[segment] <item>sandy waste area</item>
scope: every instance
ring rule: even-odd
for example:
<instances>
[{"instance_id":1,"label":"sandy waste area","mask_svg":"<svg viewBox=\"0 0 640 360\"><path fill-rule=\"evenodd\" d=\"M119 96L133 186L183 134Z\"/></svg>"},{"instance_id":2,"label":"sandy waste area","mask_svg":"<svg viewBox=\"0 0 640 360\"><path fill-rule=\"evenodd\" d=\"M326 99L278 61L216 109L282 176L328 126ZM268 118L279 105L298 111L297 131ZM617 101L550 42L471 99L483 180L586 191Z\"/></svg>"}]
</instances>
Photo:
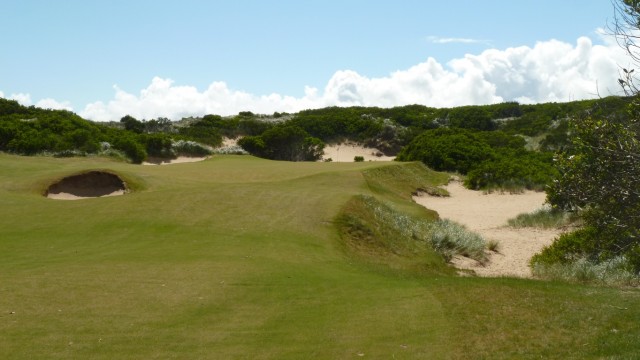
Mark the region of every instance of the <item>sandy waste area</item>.
<instances>
[{"instance_id":1,"label":"sandy waste area","mask_svg":"<svg viewBox=\"0 0 640 360\"><path fill-rule=\"evenodd\" d=\"M333 144L325 146L323 160L332 159L333 162L354 162L354 158L357 156L362 156L365 161L392 161L396 157L387 156L383 155L378 149L364 147L360 145L350 143L348 144Z\"/></svg>"},{"instance_id":2,"label":"sandy waste area","mask_svg":"<svg viewBox=\"0 0 640 360\"><path fill-rule=\"evenodd\" d=\"M478 233L484 237L486 241L494 240L499 243L498 252L487 251L489 261L483 265L472 259L460 256L455 257L452 261L453 265L460 269L471 270L480 276L492 277L507 276L523 277L528 278L532 276L529 266L529 259L546 245L550 244L562 231L558 229L547 230L531 228L515 228L507 227L507 220L523 213L530 213L542 207L545 201L546 193L529 191L521 194L495 193L485 194L480 191L474 191L464 188L459 181L453 181L444 188L450 193L450 197L435 197L424 194L413 197L417 203L438 212L441 218L451 220L464 225L470 230Z\"/></svg>"}]
</instances>

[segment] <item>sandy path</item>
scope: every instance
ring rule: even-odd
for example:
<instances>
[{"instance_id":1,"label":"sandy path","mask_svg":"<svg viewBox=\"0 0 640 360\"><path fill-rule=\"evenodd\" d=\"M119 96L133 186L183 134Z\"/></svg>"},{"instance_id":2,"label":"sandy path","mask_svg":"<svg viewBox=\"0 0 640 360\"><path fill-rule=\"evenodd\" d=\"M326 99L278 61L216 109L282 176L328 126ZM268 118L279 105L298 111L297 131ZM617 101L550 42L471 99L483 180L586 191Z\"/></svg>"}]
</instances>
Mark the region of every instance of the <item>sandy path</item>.
<instances>
[{"instance_id":1,"label":"sandy path","mask_svg":"<svg viewBox=\"0 0 640 360\"><path fill-rule=\"evenodd\" d=\"M507 220L521 213L529 213L541 207L545 200L545 193L528 191L522 194L502 194L496 193L488 194L478 191L472 191L464 188L460 182L454 181L445 187L450 193L451 197L432 197L427 195L415 196L414 200L418 203L439 213L441 217L455 221L480 234L488 241L495 240L499 242L499 253L488 252L489 262L484 266L471 259L461 257L455 258L452 262L457 268L473 270L479 276L504 276L531 277L531 273L528 263L531 257L552 241L559 234L560 230L546 230L529 228L517 229L505 227Z\"/></svg>"}]
</instances>

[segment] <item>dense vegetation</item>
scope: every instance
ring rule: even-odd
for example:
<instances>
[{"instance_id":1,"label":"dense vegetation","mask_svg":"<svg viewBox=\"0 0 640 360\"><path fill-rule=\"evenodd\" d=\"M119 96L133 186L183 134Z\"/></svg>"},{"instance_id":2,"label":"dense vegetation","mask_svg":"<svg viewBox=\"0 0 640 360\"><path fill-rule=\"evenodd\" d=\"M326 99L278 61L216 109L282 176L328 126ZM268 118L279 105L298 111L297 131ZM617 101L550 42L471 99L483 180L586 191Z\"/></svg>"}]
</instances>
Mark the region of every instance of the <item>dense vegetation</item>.
<instances>
[{"instance_id":1,"label":"dense vegetation","mask_svg":"<svg viewBox=\"0 0 640 360\"><path fill-rule=\"evenodd\" d=\"M637 184L640 179L640 92L633 69L621 69L619 82L622 88L629 96L623 107L619 102L603 99L589 112L572 117L569 123L569 144L563 152L557 154L556 165L560 174L548 190L548 201L557 209L574 212L580 216L584 224L582 228L559 237L554 243L531 260L534 272L540 276L554 278L576 278L595 277L606 282L624 282L630 278L636 280L640 277L640 195ZM636 65L640 65L637 31L640 27L640 2L633 0L615 1L614 35Z\"/></svg>"},{"instance_id":2,"label":"dense vegetation","mask_svg":"<svg viewBox=\"0 0 640 360\"><path fill-rule=\"evenodd\" d=\"M238 144L250 153L260 157L277 160L296 161L313 161L320 160L323 154L324 144L320 139L311 136L304 130L298 126L287 124L279 124L264 131L261 135L251 136L246 136L240 139Z\"/></svg>"},{"instance_id":3,"label":"dense vegetation","mask_svg":"<svg viewBox=\"0 0 640 360\"><path fill-rule=\"evenodd\" d=\"M253 119L234 119L228 121L219 116L211 115L182 124L173 122L165 118L154 119L149 121L140 121L128 115L122 118L119 123L96 123L88 121L69 111L47 110L34 107L25 107L12 100L0 99L0 151L25 155L47 153L57 156L81 156L89 154L100 154L126 158L135 163L140 163L149 157L172 158L181 155L190 155L197 156L210 154L209 147L219 146L222 142L222 136L241 133L250 134L262 131L266 127L263 123Z\"/></svg>"},{"instance_id":4,"label":"dense vegetation","mask_svg":"<svg viewBox=\"0 0 640 360\"><path fill-rule=\"evenodd\" d=\"M594 111L596 103L607 103L606 111L623 114L628 98L611 97L606 99L532 105L524 105L513 102L492 105L437 109L419 105L411 105L385 109L374 107L333 107L304 111L294 114L257 115L250 112L242 112L235 116L208 115L198 118L186 118L176 122L164 118L139 120L127 115L118 122L98 123L87 121L70 112L46 110L22 106L14 101L0 99L0 151L29 155L46 152L64 156L106 152L112 155L119 152L134 162L141 162L148 157L172 157L181 152L193 150L198 154L205 152L205 147L193 145L178 149L174 144L180 140L215 147L221 145L223 137L244 138L240 143L246 151L264 158L295 161L316 160L321 156L324 143L355 141L378 149L388 155L395 155L408 145L414 149L430 136L422 134L435 129L463 129L468 131L465 136L479 137L493 148L482 162L483 168L473 173L480 164L453 170L471 174L470 187L481 188L504 185L522 174L523 168L516 169L509 165L513 159L532 165L543 175L543 179L530 179L516 186L536 187L547 178L548 170L542 163L548 164L550 156L539 156L524 152L523 147L547 152L563 149L567 144L567 119L588 111ZM405 149L402 159L410 160L415 158ZM495 149L506 146L513 150L509 154ZM474 162L472 151L467 156Z\"/></svg>"},{"instance_id":5,"label":"dense vegetation","mask_svg":"<svg viewBox=\"0 0 640 360\"><path fill-rule=\"evenodd\" d=\"M419 105L413 105L385 109L374 107L334 107L302 111L275 125L279 130L267 129L260 135L247 138L239 143L250 153L265 158L294 160L319 158L306 155L303 138L315 138L316 144L351 140L376 148L389 155L398 155L397 159L401 161L421 161L437 170L454 171L466 175L466 186L476 189L506 188L510 190L529 189L543 190L557 173L552 164L553 154L557 151L563 151L568 145L568 119L588 113L624 116L628 98L610 97L604 99L555 104L522 105L514 102L482 106L466 106L449 109L437 109ZM272 133L282 133L284 129L297 129L296 146L288 146L280 141L291 137L281 136L275 140ZM298 149L295 156L290 155L282 156L283 152L290 153L291 147Z\"/></svg>"},{"instance_id":6,"label":"dense vegetation","mask_svg":"<svg viewBox=\"0 0 640 360\"><path fill-rule=\"evenodd\" d=\"M539 268L562 264L568 264L583 260L594 264L613 263L636 274L640 273L640 197L637 184L640 174L640 99L636 99L629 107L629 116L598 116L588 115L573 119L571 123L571 147L564 153L558 155L556 164L561 174L549 189L548 198L551 204L560 209L579 213L584 221L585 227L572 233L561 236L555 243L533 259L533 263Z\"/></svg>"},{"instance_id":7,"label":"dense vegetation","mask_svg":"<svg viewBox=\"0 0 640 360\"><path fill-rule=\"evenodd\" d=\"M525 149L525 141L520 137L509 135L501 131L476 131L459 128L440 128L432 130L428 130L414 139L410 144L401 151L397 158L401 161L421 161L431 168L441 171L458 172L467 176L465 182L467 186L473 189L507 188L515 190L523 188L541 190L550 183L555 174L555 170L552 166L552 154L545 152L533 152Z\"/></svg>"}]
</instances>

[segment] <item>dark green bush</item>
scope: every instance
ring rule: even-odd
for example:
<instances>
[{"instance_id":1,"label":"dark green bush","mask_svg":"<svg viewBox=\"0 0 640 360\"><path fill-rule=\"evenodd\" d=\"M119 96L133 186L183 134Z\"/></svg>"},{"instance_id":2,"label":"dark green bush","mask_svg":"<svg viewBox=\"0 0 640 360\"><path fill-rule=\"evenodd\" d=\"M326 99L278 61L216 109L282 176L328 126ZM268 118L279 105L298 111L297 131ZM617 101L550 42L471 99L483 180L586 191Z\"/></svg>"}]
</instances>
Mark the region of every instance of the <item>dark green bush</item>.
<instances>
[{"instance_id":1,"label":"dark green bush","mask_svg":"<svg viewBox=\"0 0 640 360\"><path fill-rule=\"evenodd\" d=\"M448 113L448 118L449 126L458 128L471 129L483 131L488 131L495 130L497 127L494 121L491 119L490 114L486 107L476 106L464 106L451 109Z\"/></svg>"},{"instance_id":2,"label":"dark green bush","mask_svg":"<svg viewBox=\"0 0 640 360\"><path fill-rule=\"evenodd\" d=\"M145 125L144 123L129 115L126 115L120 119L120 124L121 122L124 126L125 130L133 132L139 134L143 133L145 129Z\"/></svg>"},{"instance_id":3,"label":"dark green bush","mask_svg":"<svg viewBox=\"0 0 640 360\"><path fill-rule=\"evenodd\" d=\"M465 186L472 189L499 189L512 190L516 191L522 189L536 190L540 191L544 190L546 184L549 184L557 174L557 172L552 165L552 160L550 154L543 154L525 151L513 152L505 152L498 153L495 161L486 161L480 164L467 174L465 181Z\"/></svg>"},{"instance_id":4,"label":"dark green bush","mask_svg":"<svg viewBox=\"0 0 640 360\"><path fill-rule=\"evenodd\" d=\"M218 146L222 144L222 136L218 127L219 123L215 121L221 117L211 118L211 115L207 115L205 118L187 127L180 128L178 133L188 140L194 140L198 142L212 146Z\"/></svg>"},{"instance_id":5,"label":"dark green bush","mask_svg":"<svg viewBox=\"0 0 640 360\"><path fill-rule=\"evenodd\" d=\"M172 140L170 136L166 134L160 133L154 134L147 134L141 137L142 142L144 142L146 151L149 156L164 158L171 158L175 155L172 150Z\"/></svg>"},{"instance_id":6,"label":"dark green bush","mask_svg":"<svg viewBox=\"0 0 640 360\"><path fill-rule=\"evenodd\" d=\"M561 234L551 245L544 247L542 251L531 258L531 264L538 263L548 265L559 263L564 264L572 262L577 259L583 258L587 258L591 260L598 260L594 251L597 247L599 235L596 229L592 227L586 227L572 232Z\"/></svg>"},{"instance_id":7,"label":"dark green bush","mask_svg":"<svg viewBox=\"0 0 640 360\"><path fill-rule=\"evenodd\" d=\"M134 163L138 164L143 162L147 158L147 154L143 145L139 142L133 137L122 136L114 141L114 147L119 150L123 151L128 158Z\"/></svg>"},{"instance_id":8,"label":"dark green bush","mask_svg":"<svg viewBox=\"0 0 640 360\"><path fill-rule=\"evenodd\" d=\"M417 137L398 154L397 160L402 161L421 161L434 170L458 172L465 174L481 163L495 157L495 152L483 138L476 132L465 129L461 129L439 128L440 129L428 130Z\"/></svg>"},{"instance_id":9,"label":"dark green bush","mask_svg":"<svg viewBox=\"0 0 640 360\"><path fill-rule=\"evenodd\" d=\"M440 128L426 131L417 137L399 153L396 159L400 161L420 161L435 170L457 172L468 175L464 185L473 189L487 189L498 188L516 191L523 189L530 189L541 190L551 182L556 173L552 165L552 156L548 153L537 153L525 150L525 142L521 137L506 134L500 131L485 132L463 129Z\"/></svg>"},{"instance_id":10,"label":"dark green bush","mask_svg":"<svg viewBox=\"0 0 640 360\"><path fill-rule=\"evenodd\" d=\"M323 154L324 144L320 139L312 137L304 130L297 126L286 124L282 124L269 129L259 136L248 136L240 139L238 143L243 149L256 156L275 160L298 161L315 161L320 159Z\"/></svg>"}]
</instances>

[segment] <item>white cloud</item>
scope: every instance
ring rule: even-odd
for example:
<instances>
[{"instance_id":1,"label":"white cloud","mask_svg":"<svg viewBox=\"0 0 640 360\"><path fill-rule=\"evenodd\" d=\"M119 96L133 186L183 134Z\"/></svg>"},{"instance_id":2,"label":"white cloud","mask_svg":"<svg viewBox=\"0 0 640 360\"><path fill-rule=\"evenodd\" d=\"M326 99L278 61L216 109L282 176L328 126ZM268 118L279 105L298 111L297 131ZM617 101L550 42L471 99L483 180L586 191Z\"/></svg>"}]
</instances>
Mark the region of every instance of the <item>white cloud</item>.
<instances>
[{"instance_id":1,"label":"white cloud","mask_svg":"<svg viewBox=\"0 0 640 360\"><path fill-rule=\"evenodd\" d=\"M37 107L45 109L62 110L74 111L72 107L68 101L59 102L53 99L49 98L45 98L38 101L35 105Z\"/></svg>"},{"instance_id":2,"label":"white cloud","mask_svg":"<svg viewBox=\"0 0 640 360\"><path fill-rule=\"evenodd\" d=\"M490 42L488 40L484 40L469 38L461 38L449 37L449 38L434 36L428 36L427 39L429 42L437 44L464 43L462 44L482 43L486 43Z\"/></svg>"},{"instance_id":3,"label":"white cloud","mask_svg":"<svg viewBox=\"0 0 640 360\"><path fill-rule=\"evenodd\" d=\"M209 114L231 115L243 111L269 114L275 112L295 112L305 109L333 106L371 106L388 107L412 104L421 104L434 107L447 107L515 101L530 103L576 100L621 93L617 81L620 65L629 68L630 59L610 37L603 37L605 45L594 45L588 37L581 37L574 44L553 40L539 42L532 47L522 46L502 50L490 49L478 54L469 54L443 64L432 58L406 69L394 72L385 77L371 78L350 70L338 70L328 81L323 89L306 87L303 97L296 97L279 94L258 95L232 89L224 82L217 81L202 90L193 86L177 85L170 79L155 77L148 86L137 93L130 93L114 85L114 98L106 102L100 101L88 104L79 112L82 117L98 121L117 120L128 114L140 119L167 117L172 119ZM49 99L36 101L36 106L59 109L71 109L70 103ZM30 94L18 93L8 96L25 105L32 105Z\"/></svg>"},{"instance_id":4,"label":"white cloud","mask_svg":"<svg viewBox=\"0 0 640 360\"><path fill-rule=\"evenodd\" d=\"M272 113L276 111L294 112L304 108L317 107L316 95L317 89L307 88L304 97L298 98L276 94L259 96L244 92L229 89L225 82L214 82L208 88L201 92L193 86L175 86L173 80L155 77L147 88L141 90L139 95L130 94L114 85L115 98L107 103L99 102L88 104L80 114L84 117L100 121L117 120L127 114L140 119L148 119L160 117L168 117L174 119L193 115L216 114L228 115L247 110L259 113Z\"/></svg>"},{"instance_id":5,"label":"white cloud","mask_svg":"<svg viewBox=\"0 0 640 360\"><path fill-rule=\"evenodd\" d=\"M541 42L532 47L516 47L503 50L491 49L476 55L469 54L443 65L433 58L404 70L400 70L381 78L369 78L351 70L338 70L321 90L307 86L303 97L294 97L277 94L257 95L231 89L225 82L215 82L202 92L192 86L177 86L171 79L154 78L149 86L136 95L115 87L115 97L107 103L97 102L87 105L80 115L95 120L116 120L127 114L140 119L167 117L174 119L193 115L197 116L210 113L224 115L235 114L241 111L252 111L257 113L294 112L304 109L331 106L372 106L389 107L410 104L422 104L435 107L447 107L515 101L527 103L576 100L619 93L617 78L619 66L629 59L614 41L595 46L588 37L580 37L575 44L552 40Z\"/></svg>"},{"instance_id":6,"label":"white cloud","mask_svg":"<svg viewBox=\"0 0 640 360\"><path fill-rule=\"evenodd\" d=\"M478 55L467 55L461 59L455 59L449 63L454 72L463 74L474 71L480 72L485 80L495 86L495 95L505 100L522 100L529 102L568 101L578 99L593 98L599 93L603 96L618 92L617 77L619 65L626 60L626 54L615 45L593 45L589 38L580 37L575 46L555 40L537 43L533 48L524 47L510 48L503 51L495 50L488 50Z\"/></svg>"},{"instance_id":7,"label":"white cloud","mask_svg":"<svg viewBox=\"0 0 640 360\"><path fill-rule=\"evenodd\" d=\"M14 100L21 104L21 105L28 106L32 105L32 102L30 94L18 93L13 93L15 94L11 94L8 98L10 100Z\"/></svg>"},{"instance_id":8,"label":"white cloud","mask_svg":"<svg viewBox=\"0 0 640 360\"><path fill-rule=\"evenodd\" d=\"M29 106L34 105L37 107L45 109L64 110L73 111L71 104L67 101L60 102L55 100L51 98L45 98L38 101L34 104L31 98L31 95L27 93L14 93L7 97L7 99L16 101L24 106ZM0 90L0 98L4 98L4 93Z\"/></svg>"}]
</instances>

